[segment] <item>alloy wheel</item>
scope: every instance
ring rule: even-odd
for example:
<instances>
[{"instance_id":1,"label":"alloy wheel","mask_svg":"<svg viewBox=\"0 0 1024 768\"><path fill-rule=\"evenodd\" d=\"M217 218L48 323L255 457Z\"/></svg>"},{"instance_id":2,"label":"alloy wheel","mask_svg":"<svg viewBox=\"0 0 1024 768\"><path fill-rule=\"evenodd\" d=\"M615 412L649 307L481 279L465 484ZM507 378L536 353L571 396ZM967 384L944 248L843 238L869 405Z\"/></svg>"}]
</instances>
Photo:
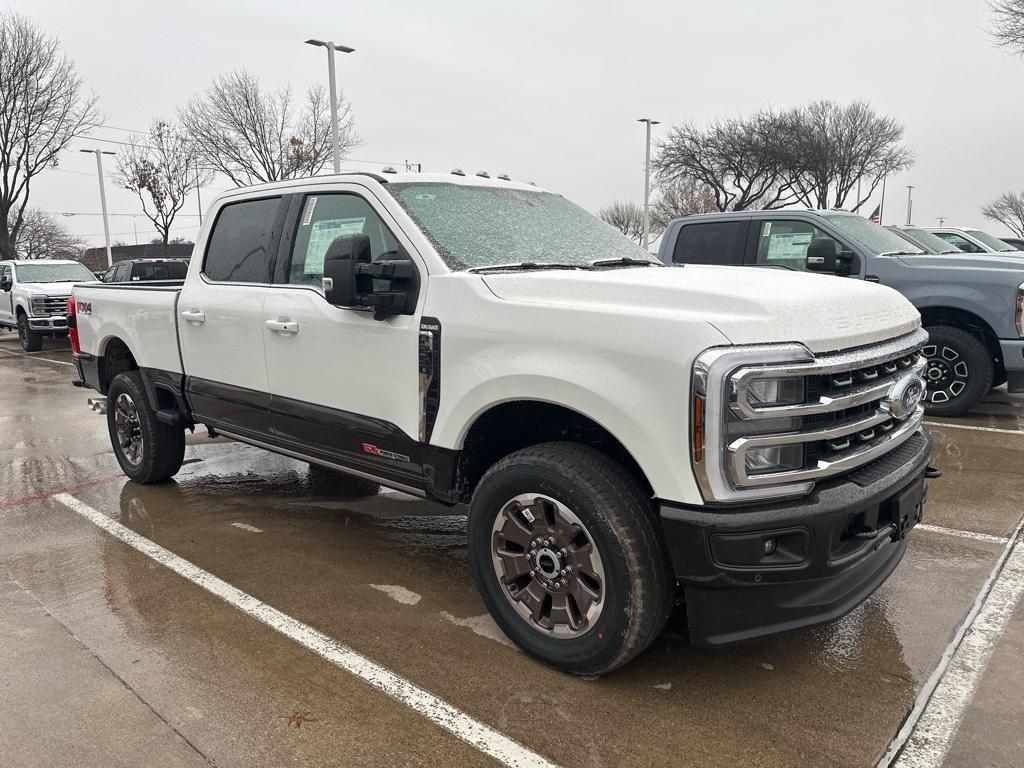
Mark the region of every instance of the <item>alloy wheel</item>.
<instances>
[{"instance_id":1,"label":"alloy wheel","mask_svg":"<svg viewBox=\"0 0 1024 768\"><path fill-rule=\"evenodd\" d=\"M927 386L925 401L936 404L949 402L961 394L967 386L970 372L966 361L958 350L946 344L933 344L923 347L922 352L928 361L923 375Z\"/></svg>"},{"instance_id":2,"label":"alloy wheel","mask_svg":"<svg viewBox=\"0 0 1024 768\"><path fill-rule=\"evenodd\" d=\"M115 402L114 419L117 439L124 456L134 467L142 461L144 444L138 410L132 398L126 393L120 393Z\"/></svg>"}]
</instances>

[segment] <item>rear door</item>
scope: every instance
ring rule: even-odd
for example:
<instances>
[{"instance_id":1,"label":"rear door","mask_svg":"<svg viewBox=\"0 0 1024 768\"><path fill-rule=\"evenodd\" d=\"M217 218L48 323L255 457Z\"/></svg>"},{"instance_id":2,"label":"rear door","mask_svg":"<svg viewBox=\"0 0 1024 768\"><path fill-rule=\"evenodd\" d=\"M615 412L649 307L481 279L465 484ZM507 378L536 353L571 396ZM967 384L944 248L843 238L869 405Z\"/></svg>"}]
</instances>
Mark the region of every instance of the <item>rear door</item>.
<instances>
[{"instance_id":1,"label":"rear door","mask_svg":"<svg viewBox=\"0 0 1024 768\"><path fill-rule=\"evenodd\" d=\"M271 394L271 422L278 445L383 478L417 487L422 479L418 440L420 411L418 353L420 328L418 313L375 319L372 312L337 307L327 303L321 286L324 252L336 236L365 233L370 239L373 260L412 259L413 248L378 201L360 185L338 185L329 192L310 192L295 203L274 284L263 306L263 332ZM425 268L417 263L421 286L425 285Z\"/></svg>"},{"instance_id":2,"label":"rear door","mask_svg":"<svg viewBox=\"0 0 1024 768\"><path fill-rule=\"evenodd\" d=\"M264 351L265 332L262 313L274 266L274 258L286 209L286 198L277 196L226 202L219 208L205 241L196 245L197 257L183 288L177 306L179 335L186 379L186 391L198 421L238 432L243 436L263 436L269 431L268 414L270 395Z\"/></svg>"}]
</instances>

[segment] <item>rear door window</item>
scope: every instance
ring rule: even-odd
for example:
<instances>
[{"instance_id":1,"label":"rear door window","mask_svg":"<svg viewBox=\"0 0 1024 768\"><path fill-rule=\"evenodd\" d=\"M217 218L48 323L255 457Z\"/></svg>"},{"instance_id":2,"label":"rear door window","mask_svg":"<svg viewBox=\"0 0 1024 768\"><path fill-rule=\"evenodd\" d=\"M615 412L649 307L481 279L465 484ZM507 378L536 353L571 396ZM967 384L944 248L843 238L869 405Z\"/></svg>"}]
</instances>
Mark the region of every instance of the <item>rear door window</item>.
<instances>
[{"instance_id":1,"label":"rear door window","mask_svg":"<svg viewBox=\"0 0 1024 768\"><path fill-rule=\"evenodd\" d=\"M224 206L219 212L207 245L202 272L213 281L269 284L272 266L271 251L275 224L281 204L281 198L275 197L234 203Z\"/></svg>"},{"instance_id":2,"label":"rear door window","mask_svg":"<svg viewBox=\"0 0 1024 768\"><path fill-rule=\"evenodd\" d=\"M727 265L743 265L747 231L749 222L745 220L686 224L682 227L677 239L672 260L677 263Z\"/></svg>"}]
</instances>

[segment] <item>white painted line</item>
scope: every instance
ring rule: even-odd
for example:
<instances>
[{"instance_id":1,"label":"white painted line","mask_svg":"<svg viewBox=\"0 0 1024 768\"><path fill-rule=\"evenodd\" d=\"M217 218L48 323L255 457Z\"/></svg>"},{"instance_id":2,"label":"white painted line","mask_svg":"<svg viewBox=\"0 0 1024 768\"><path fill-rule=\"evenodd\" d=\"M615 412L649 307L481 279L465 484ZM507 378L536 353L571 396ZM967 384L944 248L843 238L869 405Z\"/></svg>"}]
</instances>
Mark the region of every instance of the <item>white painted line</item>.
<instances>
[{"instance_id":1,"label":"white painted line","mask_svg":"<svg viewBox=\"0 0 1024 768\"><path fill-rule=\"evenodd\" d=\"M419 603L422 597L418 594L398 585L369 584L370 588L383 592L391 597L398 602L407 605L415 605Z\"/></svg>"},{"instance_id":2,"label":"white painted line","mask_svg":"<svg viewBox=\"0 0 1024 768\"><path fill-rule=\"evenodd\" d=\"M245 523L238 522L234 522L230 525L249 532L258 534L263 532L263 530L249 524Z\"/></svg>"},{"instance_id":3,"label":"white painted line","mask_svg":"<svg viewBox=\"0 0 1024 768\"><path fill-rule=\"evenodd\" d=\"M967 425L950 424L946 423L929 421L922 422L929 426L956 429L986 432L993 433L1017 435L1024 436L1024 431L996 428Z\"/></svg>"},{"instance_id":4,"label":"white painted line","mask_svg":"<svg viewBox=\"0 0 1024 768\"><path fill-rule=\"evenodd\" d=\"M74 364L69 362L53 360L48 358L38 356L34 354L21 353L3 349L0 349L0 352L9 355L24 357L33 360L74 367Z\"/></svg>"},{"instance_id":5,"label":"white painted line","mask_svg":"<svg viewBox=\"0 0 1024 768\"><path fill-rule=\"evenodd\" d=\"M366 682L502 764L511 768L555 768L555 764L400 676L317 630L264 603L124 526L68 494L58 494L52 498L118 539L302 646Z\"/></svg>"},{"instance_id":6,"label":"white painted line","mask_svg":"<svg viewBox=\"0 0 1024 768\"><path fill-rule=\"evenodd\" d=\"M958 537L973 540L995 543L1004 544L1010 539L1003 537L987 534L926 524L918 524L916 528L923 531Z\"/></svg>"},{"instance_id":7,"label":"white painted line","mask_svg":"<svg viewBox=\"0 0 1024 768\"><path fill-rule=\"evenodd\" d=\"M958 629L932 674L919 694L912 710L878 765L900 768L940 768L990 659L992 652L1024 591L1024 518L1019 522L970 611Z\"/></svg>"}]
</instances>

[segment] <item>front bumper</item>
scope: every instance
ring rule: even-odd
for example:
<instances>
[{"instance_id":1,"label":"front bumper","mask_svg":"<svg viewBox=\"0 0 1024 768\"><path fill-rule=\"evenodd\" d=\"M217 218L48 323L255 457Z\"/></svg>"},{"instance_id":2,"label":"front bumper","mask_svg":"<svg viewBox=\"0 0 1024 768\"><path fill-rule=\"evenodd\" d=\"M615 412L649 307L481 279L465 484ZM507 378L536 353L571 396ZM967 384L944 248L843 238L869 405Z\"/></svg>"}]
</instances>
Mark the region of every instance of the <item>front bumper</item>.
<instances>
[{"instance_id":1,"label":"front bumper","mask_svg":"<svg viewBox=\"0 0 1024 768\"><path fill-rule=\"evenodd\" d=\"M66 333L68 329L66 317L62 315L53 315L51 316L32 316L28 317L28 325L31 330L51 333L55 332Z\"/></svg>"},{"instance_id":2,"label":"front bumper","mask_svg":"<svg viewBox=\"0 0 1024 768\"><path fill-rule=\"evenodd\" d=\"M1007 378L1008 392L1024 392L1024 338L1015 340L1000 340L1001 355Z\"/></svg>"},{"instance_id":3,"label":"front bumper","mask_svg":"<svg viewBox=\"0 0 1024 768\"><path fill-rule=\"evenodd\" d=\"M927 489L925 475L933 444L921 430L887 455L841 478L818 484L810 496L795 501L714 511L662 503L660 513L676 576L683 586L691 640L695 645L718 646L828 621L844 615L869 597L889 576L901 560L906 547L905 534L920 520Z\"/></svg>"}]
</instances>

